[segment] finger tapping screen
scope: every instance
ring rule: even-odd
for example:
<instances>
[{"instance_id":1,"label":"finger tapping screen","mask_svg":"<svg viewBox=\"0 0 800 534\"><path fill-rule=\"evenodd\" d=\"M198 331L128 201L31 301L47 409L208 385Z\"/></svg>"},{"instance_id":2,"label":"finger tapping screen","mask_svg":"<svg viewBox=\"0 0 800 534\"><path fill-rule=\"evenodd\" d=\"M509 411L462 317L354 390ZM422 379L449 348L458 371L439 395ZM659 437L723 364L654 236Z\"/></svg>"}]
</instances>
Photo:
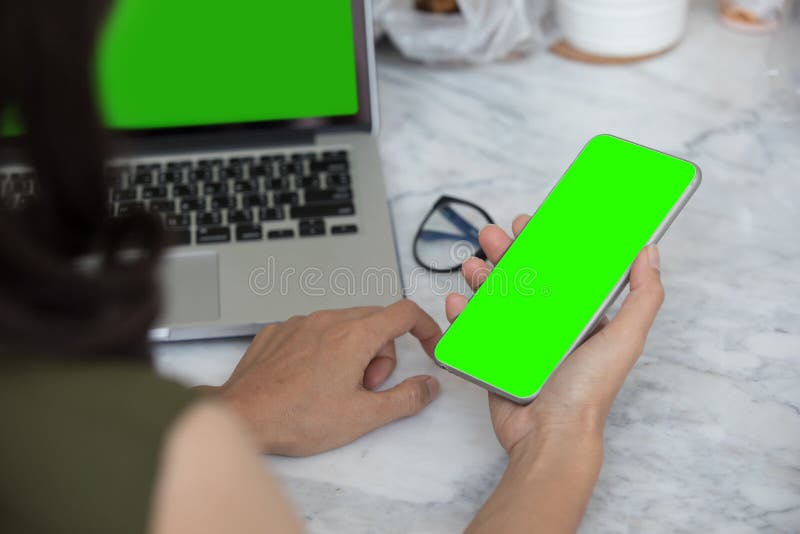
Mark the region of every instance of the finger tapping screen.
<instances>
[{"instance_id":1,"label":"finger tapping screen","mask_svg":"<svg viewBox=\"0 0 800 534\"><path fill-rule=\"evenodd\" d=\"M307 0L303 2L280 0L118 0L113 5L99 43L97 60L100 104L107 126L116 129L149 129L169 127L198 126L289 119L351 115L358 113L358 98L351 0Z\"/></svg>"},{"instance_id":2,"label":"finger tapping screen","mask_svg":"<svg viewBox=\"0 0 800 534\"><path fill-rule=\"evenodd\" d=\"M537 393L612 294L634 259L694 190L699 182L697 167L691 163L611 136L601 135L591 140L551 192L436 347L436 359L449 368L518 399L529 399Z\"/></svg>"}]
</instances>

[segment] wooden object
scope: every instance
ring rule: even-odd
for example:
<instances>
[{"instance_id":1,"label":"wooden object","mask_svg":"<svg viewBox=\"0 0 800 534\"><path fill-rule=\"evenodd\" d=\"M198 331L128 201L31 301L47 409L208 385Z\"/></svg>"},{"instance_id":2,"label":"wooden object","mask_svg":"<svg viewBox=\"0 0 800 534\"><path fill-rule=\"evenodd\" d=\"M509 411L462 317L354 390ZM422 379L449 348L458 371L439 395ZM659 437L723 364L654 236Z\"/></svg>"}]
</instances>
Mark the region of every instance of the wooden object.
<instances>
[{"instance_id":1,"label":"wooden object","mask_svg":"<svg viewBox=\"0 0 800 534\"><path fill-rule=\"evenodd\" d=\"M415 6L418 10L436 13L453 13L458 11L458 5L456 0L416 0Z\"/></svg>"},{"instance_id":2,"label":"wooden object","mask_svg":"<svg viewBox=\"0 0 800 534\"><path fill-rule=\"evenodd\" d=\"M628 57L610 57L594 55L572 47L565 39L557 42L550 47L550 51L555 54L568 59L581 62L595 64L625 64L632 63L648 59L662 54L672 49L672 46L660 51L650 54Z\"/></svg>"}]
</instances>

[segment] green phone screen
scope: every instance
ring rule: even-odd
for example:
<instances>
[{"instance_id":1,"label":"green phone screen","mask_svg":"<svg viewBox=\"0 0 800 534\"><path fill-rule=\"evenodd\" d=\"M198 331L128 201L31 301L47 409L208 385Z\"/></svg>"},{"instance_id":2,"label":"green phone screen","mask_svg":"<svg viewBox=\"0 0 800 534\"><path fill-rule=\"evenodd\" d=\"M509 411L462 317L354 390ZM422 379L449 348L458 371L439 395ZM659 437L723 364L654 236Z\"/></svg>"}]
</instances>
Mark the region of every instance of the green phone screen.
<instances>
[{"instance_id":1,"label":"green phone screen","mask_svg":"<svg viewBox=\"0 0 800 534\"><path fill-rule=\"evenodd\" d=\"M435 350L436 359L446 367L518 400L530 400L539 390L606 303L642 248L656 238L674 207L699 184L699 172L695 164L607 135L601 135L590 140L457 319L446 332Z\"/></svg>"}]
</instances>

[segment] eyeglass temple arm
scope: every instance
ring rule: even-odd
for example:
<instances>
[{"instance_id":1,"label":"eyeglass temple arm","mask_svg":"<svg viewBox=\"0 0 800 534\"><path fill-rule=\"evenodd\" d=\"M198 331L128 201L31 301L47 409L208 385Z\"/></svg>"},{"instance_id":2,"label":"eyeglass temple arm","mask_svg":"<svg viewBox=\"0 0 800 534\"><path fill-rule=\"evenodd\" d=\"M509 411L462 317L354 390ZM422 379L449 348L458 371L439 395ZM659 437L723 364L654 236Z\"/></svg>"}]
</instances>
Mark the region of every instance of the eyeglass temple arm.
<instances>
[{"instance_id":1,"label":"eyeglass temple arm","mask_svg":"<svg viewBox=\"0 0 800 534\"><path fill-rule=\"evenodd\" d=\"M454 210L450 206L446 205L439 208L440 211L444 217L461 231L464 235L477 244L479 231L473 225L463 218Z\"/></svg>"},{"instance_id":2,"label":"eyeglass temple arm","mask_svg":"<svg viewBox=\"0 0 800 534\"><path fill-rule=\"evenodd\" d=\"M479 244L476 238L470 236L466 236L462 234L456 234L431 230L421 230L419 233L419 239L426 241L434 241L447 240L456 241L465 239L478 246Z\"/></svg>"}]
</instances>

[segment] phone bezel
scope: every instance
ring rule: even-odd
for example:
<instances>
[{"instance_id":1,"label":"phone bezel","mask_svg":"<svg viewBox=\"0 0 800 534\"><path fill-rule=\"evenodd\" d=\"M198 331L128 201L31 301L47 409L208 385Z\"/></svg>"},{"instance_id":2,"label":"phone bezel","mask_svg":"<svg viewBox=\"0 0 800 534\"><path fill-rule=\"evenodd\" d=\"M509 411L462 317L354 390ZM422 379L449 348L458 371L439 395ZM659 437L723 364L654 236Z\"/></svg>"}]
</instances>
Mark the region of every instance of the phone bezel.
<instances>
[{"instance_id":1,"label":"phone bezel","mask_svg":"<svg viewBox=\"0 0 800 534\"><path fill-rule=\"evenodd\" d=\"M538 390L528 397L518 397L476 377L449 365L439 359L434 349L434 361L441 367L451 373L518 404L529 404L538 396L544 386L568 357L590 334L608 309L613 304L628 282L632 264L625 271L617 283L570 347ZM690 183L646 243L645 247L651 244L657 244L686 205L702 181L702 172L698 165L690 161L611 134L598 134L587 141L559 179L554 184L540 204L532 214L531 219L545 203L571 167L591 142L598 137L611 137L688 163L694 167L695 174ZM520 235L526 230L524 226Z\"/></svg>"}]
</instances>

